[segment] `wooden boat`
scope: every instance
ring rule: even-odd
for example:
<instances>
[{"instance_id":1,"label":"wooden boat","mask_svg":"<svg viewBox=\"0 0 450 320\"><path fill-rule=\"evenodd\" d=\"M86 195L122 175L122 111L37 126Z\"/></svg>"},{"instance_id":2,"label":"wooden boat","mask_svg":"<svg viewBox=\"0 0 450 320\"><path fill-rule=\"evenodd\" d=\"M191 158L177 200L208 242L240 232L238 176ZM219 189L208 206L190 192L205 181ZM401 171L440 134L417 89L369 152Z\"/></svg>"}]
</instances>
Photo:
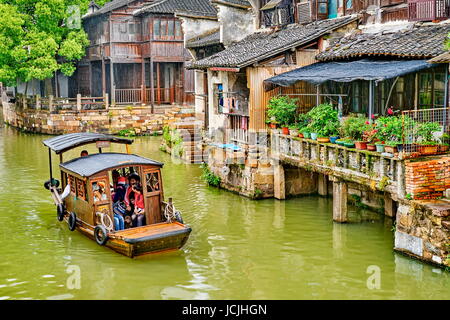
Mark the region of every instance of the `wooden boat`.
<instances>
[{"instance_id":1,"label":"wooden boat","mask_svg":"<svg viewBox=\"0 0 450 320\"><path fill-rule=\"evenodd\" d=\"M130 153L129 146L134 141L109 135L90 133L74 133L60 136L45 140L44 145L49 148L50 179L43 184L50 192L57 208L57 217L60 222L65 221L71 231L78 230L83 234L96 241L99 245L108 247L117 252L130 257L134 257L147 254L180 249L186 243L192 229L183 223L180 212L175 209L171 199L165 203L161 173L162 163ZM119 202L113 203L112 196L115 187L120 180L123 185L124 177L132 177L140 183L145 208L137 213L143 215L144 225L122 229L119 222L118 206L124 209L125 205ZM62 154L79 146L96 143L99 153L80 157L64 162ZM54 179L52 169L52 150L60 156L60 165L61 181ZM127 153L103 153L102 149L110 146L111 142L126 145ZM123 215L128 216L136 212L131 210ZM128 194L129 184L126 188Z\"/></svg>"}]
</instances>

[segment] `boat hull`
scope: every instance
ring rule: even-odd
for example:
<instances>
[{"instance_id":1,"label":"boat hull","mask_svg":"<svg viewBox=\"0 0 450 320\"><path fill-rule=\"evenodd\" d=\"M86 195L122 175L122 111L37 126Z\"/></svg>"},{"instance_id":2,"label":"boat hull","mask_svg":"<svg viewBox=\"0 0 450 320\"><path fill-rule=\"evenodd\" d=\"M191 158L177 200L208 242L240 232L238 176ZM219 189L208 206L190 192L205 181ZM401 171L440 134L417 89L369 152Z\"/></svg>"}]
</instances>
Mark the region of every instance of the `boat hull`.
<instances>
[{"instance_id":1,"label":"boat hull","mask_svg":"<svg viewBox=\"0 0 450 320\"><path fill-rule=\"evenodd\" d=\"M183 247L187 241L191 232L191 228L183 224L176 222L171 223L163 223L120 231L109 234L108 239L105 246L116 252L131 258L145 255L177 250ZM77 230L94 241L95 241L94 232L91 228L85 226L77 225Z\"/></svg>"}]
</instances>

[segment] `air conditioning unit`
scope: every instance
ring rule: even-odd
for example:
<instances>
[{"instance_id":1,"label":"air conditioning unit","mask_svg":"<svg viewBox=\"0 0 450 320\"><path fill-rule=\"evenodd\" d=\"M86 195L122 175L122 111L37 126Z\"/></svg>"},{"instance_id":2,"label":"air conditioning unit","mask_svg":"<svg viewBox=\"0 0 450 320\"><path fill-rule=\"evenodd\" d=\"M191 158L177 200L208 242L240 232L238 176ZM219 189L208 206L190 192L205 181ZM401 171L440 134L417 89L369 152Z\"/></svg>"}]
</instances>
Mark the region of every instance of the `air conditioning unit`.
<instances>
[{"instance_id":1,"label":"air conditioning unit","mask_svg":"<svg viewBox=\"0 0 450 320\"><path fill-rule=\"evenodd\" d=\"M297 4L297 11L298 19L298 23L303 24L309 23L312 22L312 6L311 1L306 1L308 2L302 2Z\"/></svg>"}]
</instances>

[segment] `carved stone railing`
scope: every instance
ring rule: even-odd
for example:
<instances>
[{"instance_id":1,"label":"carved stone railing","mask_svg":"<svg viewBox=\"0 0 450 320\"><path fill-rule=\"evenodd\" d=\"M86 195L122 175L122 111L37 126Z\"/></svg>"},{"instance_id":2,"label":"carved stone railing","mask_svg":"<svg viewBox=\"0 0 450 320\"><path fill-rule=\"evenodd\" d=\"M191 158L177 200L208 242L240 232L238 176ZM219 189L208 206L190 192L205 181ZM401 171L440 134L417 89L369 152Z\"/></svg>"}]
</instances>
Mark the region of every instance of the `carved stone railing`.
<instances>
[{"instance_id":1,"label":"carved stone railing","mask_svg":"<svg viewBox=\"0 0 450 320\"><path fill-rule=\"evenodd\" d=\"M329 143L319 143L313 140L272 133L271 138L270 155L272 159L320 173L335 177L340 179L365 185L371 189L390 193L399 198L404 198L405 194L405 165L403 160L394 157L390 158L375 152L353 149Z\"/></svg>"}]
</instances>

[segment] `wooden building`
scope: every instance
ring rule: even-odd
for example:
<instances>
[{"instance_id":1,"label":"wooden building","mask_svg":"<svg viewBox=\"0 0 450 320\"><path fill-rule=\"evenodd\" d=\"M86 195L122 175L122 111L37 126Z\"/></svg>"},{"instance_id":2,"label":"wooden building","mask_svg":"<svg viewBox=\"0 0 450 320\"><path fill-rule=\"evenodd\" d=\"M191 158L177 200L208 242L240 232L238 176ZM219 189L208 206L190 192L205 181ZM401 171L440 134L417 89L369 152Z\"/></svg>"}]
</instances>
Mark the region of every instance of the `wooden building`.
<instances>
[{"instance_id":1,"label":"wooden building","mask_svg":"<svg viewBox=\"0 0 450 320\"><path fill-rule=\"evenodd\" d=\"M106 92L110 95L112 103L121 104L192 104L194 87L193 80L193 72L185 69L184 64L190 57L183 44L184 38L181 22L175 15L177 10L197 12L199 3L205 8L210 7L208 0L184 1L164 0L160 1L150 0L114 0L99 8L92 0L88 12L83 18L83 24L91 43L87 50L86 57L80 62L76 73L72 79L72 94L80 93L84 96L103 96Z\"/></svg>"}]
</instances>

